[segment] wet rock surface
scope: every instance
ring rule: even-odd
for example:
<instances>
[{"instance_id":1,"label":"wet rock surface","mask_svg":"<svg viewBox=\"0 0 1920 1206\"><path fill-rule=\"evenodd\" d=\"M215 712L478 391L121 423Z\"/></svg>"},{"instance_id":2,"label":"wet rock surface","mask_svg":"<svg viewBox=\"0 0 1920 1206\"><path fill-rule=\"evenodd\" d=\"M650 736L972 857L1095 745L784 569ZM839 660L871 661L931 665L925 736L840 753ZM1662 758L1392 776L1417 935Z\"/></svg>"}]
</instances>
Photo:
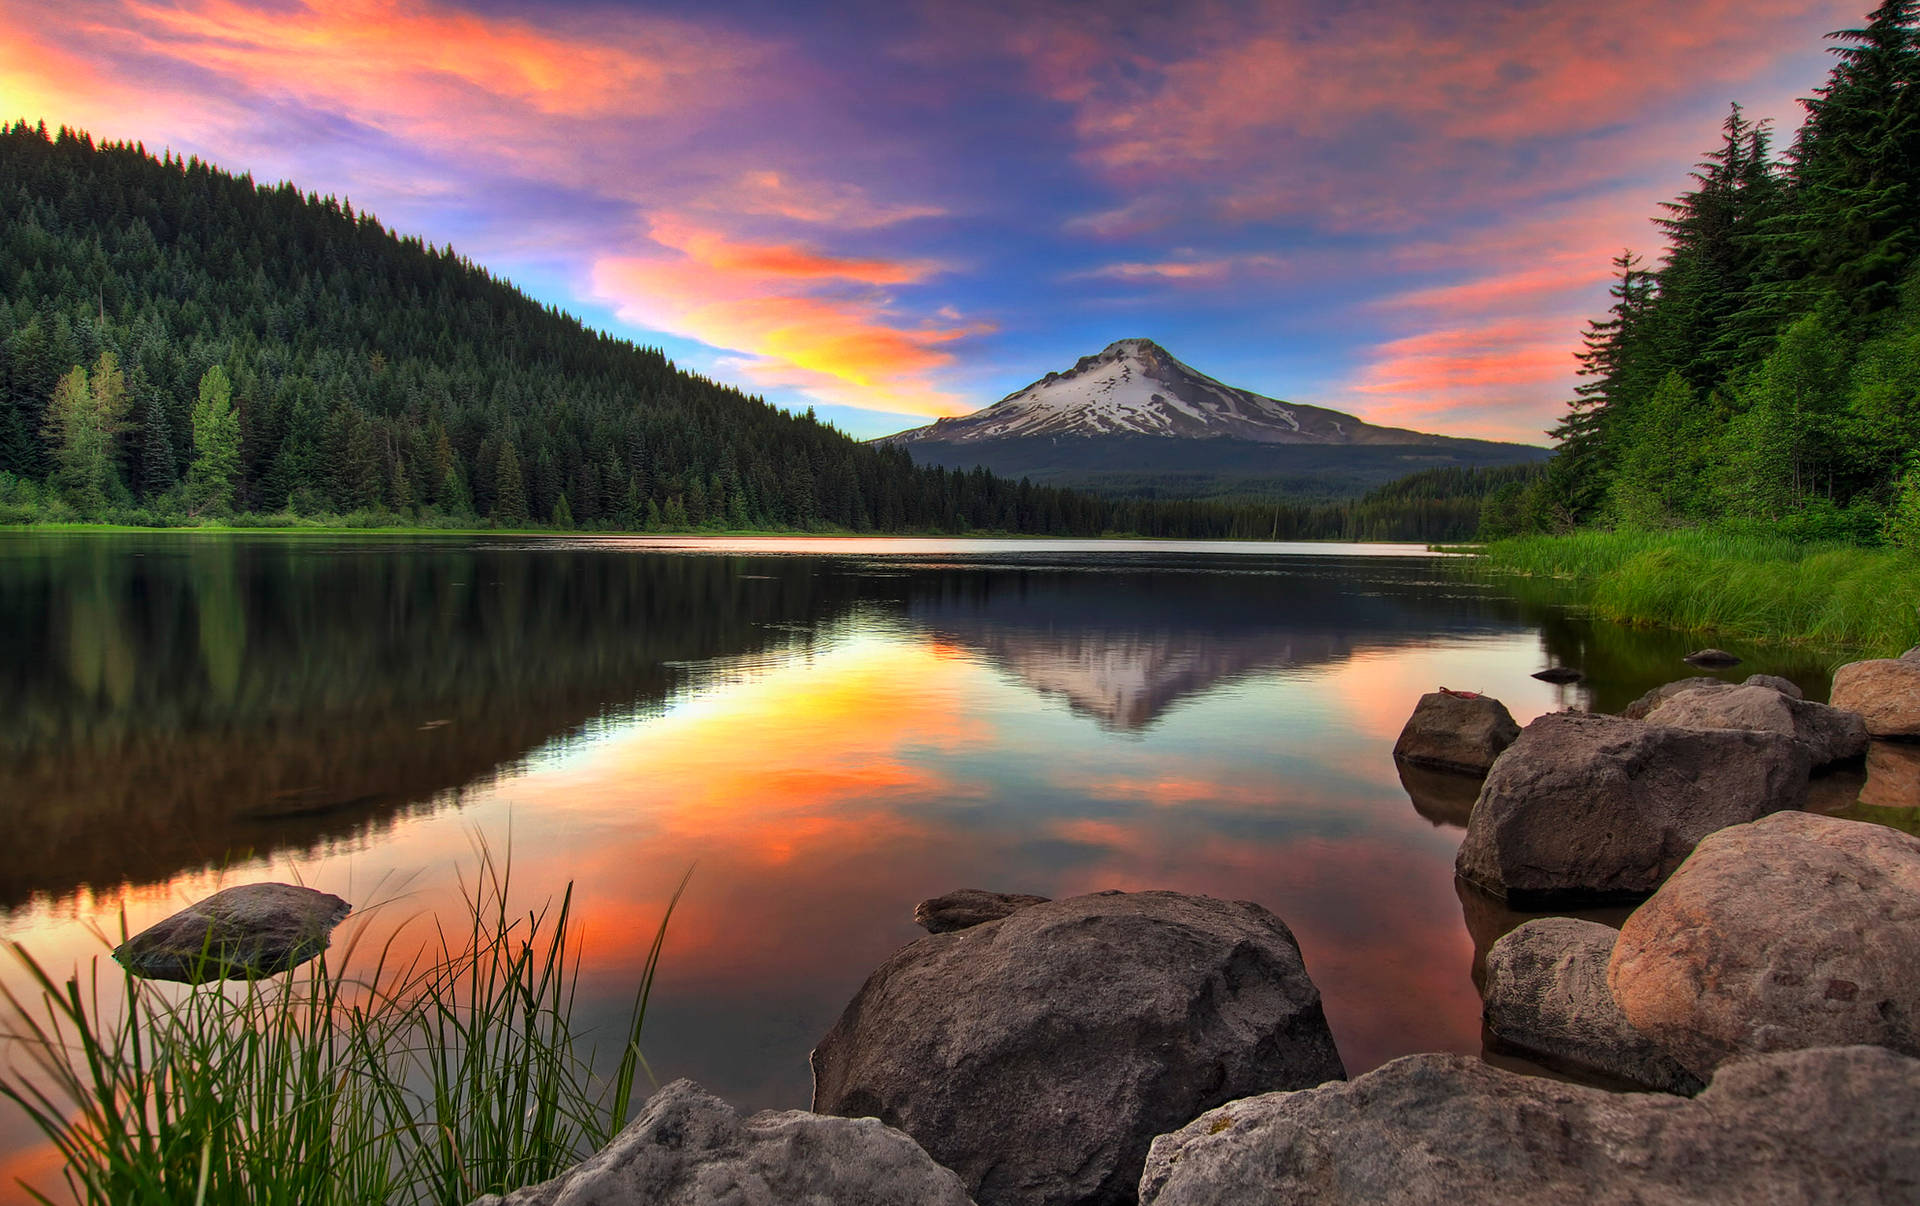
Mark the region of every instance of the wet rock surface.
<instances>
[{"instance_id":1,"label":"wet rock surface","mask_svg":"<svg viewBox=\"0 0 1920 1206\"><path fill-rule=\"evenodd\" d=\"M1866 778L1858 797L1861 803L1882 808L1920 808L1920 747L1912 744L1877 741L1871 744L1866 756L1865 768Z\"/></svg>"},{"instance_id":2,"label":"wet rock surface","mask_svg":"<svg viewBox=\"0 0 1920 1206\"><path fill-rule=\"evenodd\" d=\"M660 1089L605 1149L556 1179L508 1194L481 1197L472 1206L783 1206L807 1204L842 1206L973 1206L955 1174L939 1166L907 1136L874 1120L828 1117L801 1111L767 1111L746 1117L690 1081L681 1080Z\"/></svg>"},{"instance_id":3,"label":"wet rock surface","mask_svg":"<svg viewBox=\"0 0 1920 1206\"><path fill-rule=\"evenodd\" d=\"M150 979L195 983L224 979L257 979L285 972L323 953L329 947L331 931L351 910L350 904L338 897L300 886L278 883L258 883L226 889L185 908L136 935L113 951L113 957L133 974Z\"/></svg>"},{"instance_id":4,"label":"wet rock surface","mask_svg":"<svg viewBox=\"0 0 1920 1206\"><path fill-rule=\"evenodd\" d=\"M1743 659L1729 652L1715 648L1706 648L1684 656L1682 660L1689 664L1702 667L1729 667L1740 664Z\"/></svg>"},{"instance_id":5,"label":"wet rock surface","mask_svg":"<svg viewBox=\"0 0 1920 1206\"><path fill-rule=\"evenodd\" d=\"M1520 728L1502 702L1487 695L1443 690L1423 694L1394 746L1395 760L1433 769L1479 774L1485 774L1497 757L1519 736Z\"/></svg>"},{"instance_id":6,"label":"wet rock surface","mask_svg":"<svg viewBox=\"0 0 1920 1206\"><path fill-rule=\"evenodd\" d=\"M1685 729L1585 713L1553 713L1532 722L1492 769L1475 807L1455 866L1462 878L1520 908L1543 908L1635 900L1652 892L1707 833L1805 803L1811 765L1808 748L1790 737L1766 732Z\"/></svg>"},{"instance_id":7,"label":"wet rock surface","mask_svg":"<svg viewBox=\"0 0 1920 1206\"><path fill-rule=\"evenodd\" d=\"M979 889L963 889L920 902L914 909L913 921L932 934L947 933L1002 918L1031 905L1047 903L1050 898L1034 895L998 893Z\"/></svg>"},{"instance_id":8,"label":"wet rock surface","mask_svg":"<svg viewBox=\"0 0 1920 1206\"><path fill-rule=\"evenodd\" d=\"M1646 716L1646 723L1696 729L1730 729L1780 733L1805 743L1815 768L1861 757L1866 753L1870 737L1859 714L1788 696L1770 685L1748 684L1678 691L1663 701Z\"/></svg>"},{"instance_id":9,"label":"wet rock surface","mask_svg":"<svg viewBox=\"0 0 1920 1206\"><path fill-rule=\"evenodd\" d=\"M956 1171L981 1206L1131 1203L1151 1139L1221 1102L1282 1086L1305 1087L1344 1075L1319 999L1289 929L1259 905L1166 892L1111 893L1051 901L957 932L933 935L906 946L869 978L813 1054L816 1111L879 1118L911 1135L940 1163Z\"/></svg>"},{"instance_id":10,"label":"wet rock surface","mask_svg":"<svg viewBox=\"0 0 1920 1206\"><path fill-rule=\"evenodd\" d=\"M1653 1041L1632 1027L1613 999L1607 984L1607 968L1619 932L1607 925L1556 916L1529 921L1501 938L1487 955L1485 1017L1488 1029L1502 1042L1556 1068L1577 1073L1593 1072L1617 1081L1663 1092L1693 1094L1704 1083Z\"/></svg>"},{"instance_id":11,"label":"wet rock surface","mask_svg":"<svg viewBox=\"0 0 1920 1206\"><path fill-rule=\"evenodd\" d=\"M1696 1073L1704 1074L1726 1059L1748 1053L1868 1042L1920 1055L1920 867L1920 839L1871 823L1790 811L1724 830L1707 838L1656 894L1624 923L1609 966L1609 988L1629 1022Z\"/></svg>"},{"instance_id":12,"label":"wet rock surface","mask_svg":"<svg viewBox=\"0 0 1920 1206\"><path fill-rule=\"evenodd\" d=\"M1576 1202L1612 1206L1682 1203L1888 1204L1920 1201L1920 1062L1879 1048L1851 1047L1751 1057L1724 1066L1700 1095L1691 1099L1661 1094L1624 1094L1505 1072L1463 1055L1414 1055L1396 1060L1349 1083L1234 1101L1155 1141L1139 1187L1142 1206L1348 1206Z\"/></svg>"}]
</instances>

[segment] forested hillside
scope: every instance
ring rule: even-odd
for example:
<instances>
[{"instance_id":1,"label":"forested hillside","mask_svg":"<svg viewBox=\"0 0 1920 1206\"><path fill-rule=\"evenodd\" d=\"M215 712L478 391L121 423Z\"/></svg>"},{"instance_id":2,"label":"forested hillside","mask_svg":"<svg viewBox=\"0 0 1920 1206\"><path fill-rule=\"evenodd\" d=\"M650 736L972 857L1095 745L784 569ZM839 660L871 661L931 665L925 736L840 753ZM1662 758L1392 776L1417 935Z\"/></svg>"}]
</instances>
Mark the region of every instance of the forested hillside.
<instances>
[{"instance_id":1,"label":"forested hillside","mask_svg":"<svg viewBox=\"0 0 1920 1206\"><path fill-rule=\"evenodd\" d=\"M1114 529L1224 536L1240 517L1230 508L1123 505L975 473L915 467L904 453L865 447L831 428L677 369L660 353L587 329L447 250L395 235L348 205L125 145L96 145L84 134L17 125L0 133L0 519L70 518L170 523L251 513L334 516L353 522L476 522L680 530L695 527L1097 533Z\"/></svg>"},{"instance_id":2,"label":"forested hillside","mask_svg":"<svg viewBox=\"0 0 1920 1206\"><path fill-rule=\"evenodd\" d=\"M1779 530L1793 536L1920 546L1920 164L1920 3L1897 0L1874 10L1863 27L1831 34L1837 60L1826 83L1807 102L1807 119L1783 155L1775 155L1769 125L1732 108L1718 144L1697 168L1692 189L1666 206L1657 223L1668 249L1653 266L1630 252L1616 258L1612 310L1589 326L1581 359L1586 379L1554 434L1563 443L1538 485L1489 507L1487 535L1561 530L1592 523L1647 528L1707 522Z\"/></svg>"}]
</instances>

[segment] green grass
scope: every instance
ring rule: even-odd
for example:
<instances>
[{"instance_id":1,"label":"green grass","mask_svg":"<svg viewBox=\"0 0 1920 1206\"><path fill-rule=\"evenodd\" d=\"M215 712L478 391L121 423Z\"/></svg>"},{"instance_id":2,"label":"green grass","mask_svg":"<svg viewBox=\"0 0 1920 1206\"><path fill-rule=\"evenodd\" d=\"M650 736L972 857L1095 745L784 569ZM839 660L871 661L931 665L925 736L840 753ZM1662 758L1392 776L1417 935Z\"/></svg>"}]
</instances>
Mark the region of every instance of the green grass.
<instances>
[{"instance_id":1,"label":"green grass","mask_svg":"<svg viewBox=\"0 0 1920 1206\"><path fill-rule=\"evenodd\" d=\"M1834 544L1803 544L1777 538L1700 529L1659 532L1589 531L1560 536L1517 538L1487 545L1483 565L1497 572L1566 582L1572 598L1603 618L1636 625L1655 625L1850 654L1893 656L1920 641L1920 559L1901 551Z\"/></svg>"},{"instance_id":2,"label":"green grass","mask_svg":"<svg viewBox=\"0 0 1920 1206\"><path fill-rule=\"evenodd\" d=\"M478 1196L547 1180L605 1144L627 1119L637 1074L646 1069L638 1044L676 892L653 940L617 1040L619 1059L610 1076L595 1075L595 1054L572 1018L579 967L570 887L557 904L525 914L509 905L509 876L483 852L481 872L466 889L467 925L451 932L438 926L423 955L396 964L393 939L360 969L352 944L279 980L186 987L124 978L125 1004L104 1001L98 959L90 982L57 982L19 945L12 947L36 991L7 995L15 1041L29 1056L29 1067L0 1079L0 1094L22 1109L65 1159L65 1195L88 1206L155 1206L196 1203L328 1206L372 1202L458 1206ZM27 1187L36 1201L55 1202L47 1187Z\"/></svg>"}]
</instances>

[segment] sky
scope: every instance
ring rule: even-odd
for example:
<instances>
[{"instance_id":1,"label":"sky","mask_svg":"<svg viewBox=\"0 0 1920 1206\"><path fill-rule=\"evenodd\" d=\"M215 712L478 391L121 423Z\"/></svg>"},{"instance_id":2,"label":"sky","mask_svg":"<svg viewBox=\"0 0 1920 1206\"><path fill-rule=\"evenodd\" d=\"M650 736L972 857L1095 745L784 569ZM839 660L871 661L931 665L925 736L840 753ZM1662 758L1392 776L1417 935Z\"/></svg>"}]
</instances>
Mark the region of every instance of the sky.
<instances>
[{"instance_id":1,"label":"sky","mask_svg":"<svg viewBox=\"0 0 1920 1206\"><path fill-rule=\"evenodd\" d=\"M667 354L689 368L866 438L977 409L1120 338L1149 337L1190 365L1234 385L1423 430L1540 443L1571 392L1580 330L1606 307L1610 257L1627 247L1657 257L1656 205L1680 192L1732 101L1774 122L1784 144L1830 64L1822 34L1859 24L1869 0L1504 0L1221 3L885 2L511 3L471 0L0 0L0 116L71 126L347 199L397 231L454 248L540 299Z\"/></svg>"}]
</instances>

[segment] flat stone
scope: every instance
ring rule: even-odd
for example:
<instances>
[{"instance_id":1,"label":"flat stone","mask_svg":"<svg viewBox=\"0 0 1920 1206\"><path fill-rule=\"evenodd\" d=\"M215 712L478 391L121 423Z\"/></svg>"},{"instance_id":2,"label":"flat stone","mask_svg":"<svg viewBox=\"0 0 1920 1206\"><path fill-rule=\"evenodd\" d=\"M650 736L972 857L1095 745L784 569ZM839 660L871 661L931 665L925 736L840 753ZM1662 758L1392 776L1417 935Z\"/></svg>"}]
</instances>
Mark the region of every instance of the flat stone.
<instances>
[{"instance_id":1,"label":"flat stone","mask_svg":"<svg viewBox=\"0 0 1920 1206\"><path fill-rule=\"evenodd\" d=\"M1031 905L1047 903L1050 898L1034 895L997 893L978 889L963 889L920 902L914 909L913 918L915 923L934 935L954 931L1002 918Z\"/></svg>"},{"instance_id":2,"label":"flat stone","mask_svg":"<svg viewBox=\"0 0 1920 1206\"><path fill-rule=\"evenodd\" d=\"M1596 1074L1649 1089L1689 1095L1699 1091L1703 1082L1627 1022L1607 987L1607 967L1619 931L1603 924L1563 917L1530 920L1502 937L1488 954L1484 1018L1490 1032L1503 1043L1564 1071Z\"/></svg>"},{"instance_id":3,"label":"flat stone","mask_svg":"<svg viewBox=\"0 0 1920 1206\"><path fill-rule=\"evenodd\" d=\"M1835 673L1831 695L1832 706L1860 713L1871 736L1885 738L1920 738L1920 660L1897 659L1861 661L1843 666Z\"/></svg>"},{"instance_id":4,"label":"flat stone","mask_svg":"<svg viewBox=\"0 0 1920 1206\"><path fill-rule=\"evenodd\" d=\"M869 978L813 1054L814 1108L824 1113L876 1117L910 1134L939 1162L955 1171L981 1206L1114 1206L1132 1202L1150 1141L1213 1105L1275 1086L1302 1087L1344 1075L1321 1005L1288 927L1259 905L1165 892L1108 892L1032 905L995 921L920 939L899 951Z\"/></svg>"},{"instance_id":5,"label":"flat stone","mask_svg":"<svg viewBox=\"0 0 1920 1206\"><path fill-rule=\"evenodd\" d=\"M1394 747L1395 760L1435 769L1485 774L1499 755L1516 739L1521 730L1504 704L1488 695L1442 690L1422 695Z\"/></svg>"},{"instance_id":6,"label":"flat stone","mask_svg":"<svg viewBox=\"0 0 1920 1206\"><path fill-rule=\"evenodd\" d=\"M1584 681L1584 673L1569 667L1555 666L1533 673L1530 677L1553 684L1569 684Z\"/></svg>"},{"instance_id":7,"label":"flat stone","mask_svg":"<svg viewBox=\"0 0 1920 1206\"><path fill-rule=\"evenodd\" d=\"M113 957L130 972L143 978L196 984L223 979L259 979L287 971L323 953L330 944L331 931L352 909L341 898L300 886L278 883L257 883L226 889L177 912L134 936L113 951Z\"/></svg>"},{"instance_id":8,"label":"flat stone","mask_svg":"<svg viewBox=\"0 0 1920 1206\"><path fill-rule=\"evenodd\" d=\"M936 1164L911 1138L875 1120L831 1117L799 1111L764 1111L743 1119L736 1110L690 1081L681 1079L657 1091L637 1117L597 1154L555 1179L508 1194L479 1197L472 1206L878 1206L973 1206L957 1176Z\"/></svg>"},{"instance_id":9,"label":"flat stone","mask_svg":"<svg viewBox=\"0 0 1920 1206\"><path fill-rule=\"evenodd\" d=\"M1904 1206L1920 1200L1920 1062L1876 1047L1845 1047L1751 1057L1725 1065L1697 1097L1614 1092L1503 1071L1467 1056L1436 1054L1404 1056L1351 1082L1230 1102L1155 1140L1140 1185L1140 1206L1499 1206L1561 1202L1597 1206L1715 1206L1730 1203L1770 1203L1800 1206Z\"/></svg>"},{"instance_id":10,"label":"flat stone","mask_svg":"<svg viewBox=\"0 0 1920 1206\"><path fill-rule=\"evenodd\" d=\"M1920 1055L1920 843L1920 839L1883 826L1799 812L1784 812L1710 835L1623 927L1607 972L1610 990L1629 1022L1701 1076L1726 1059L1749 1053L1866 1043Z\"/></svg>"},{"instance_id":11,"label":"flat stone","mask_svg":"<svg viewBox=\"0 0 1920 1206\"><path fill-rule=\"evenodd\" d=\"M1715 648L1706 648L1686 655L1682 660L1693 665L1705 667L1728 667L1740 664L1743 659L1726 651Z\"/></svg>"},{"instance_id":12,"label":"flat stone","mask_svg":"<svg viewBox=\"0 0 1920 1206\"><path fill-rule=\"evenodd\" d=\"M1567 712L1544 715L1529 725L1493 768L1475 806L1456 863L1458 874L1517 908L1540 909L1635 900L1652 892L1707 833L1806 802L1811 760L1806 745L1778 733L1675 728L1602 715Z\"/></svg>"},{"instance_id":13,"label":"flat stone","mask_svg":"<svg viewBox=\"0 0 1920 1206\"><path fill-rule=\"evenodd\" d=\"M1745 684L1682 691L1670 696L1646 716L1646 723L1698 729L1730 729L1780 733L1807 745L1814 768L1862 757L1870 741L1863 721L1859 714L1791 697L1768 685Z\"/></svg>"}]
</instances>

